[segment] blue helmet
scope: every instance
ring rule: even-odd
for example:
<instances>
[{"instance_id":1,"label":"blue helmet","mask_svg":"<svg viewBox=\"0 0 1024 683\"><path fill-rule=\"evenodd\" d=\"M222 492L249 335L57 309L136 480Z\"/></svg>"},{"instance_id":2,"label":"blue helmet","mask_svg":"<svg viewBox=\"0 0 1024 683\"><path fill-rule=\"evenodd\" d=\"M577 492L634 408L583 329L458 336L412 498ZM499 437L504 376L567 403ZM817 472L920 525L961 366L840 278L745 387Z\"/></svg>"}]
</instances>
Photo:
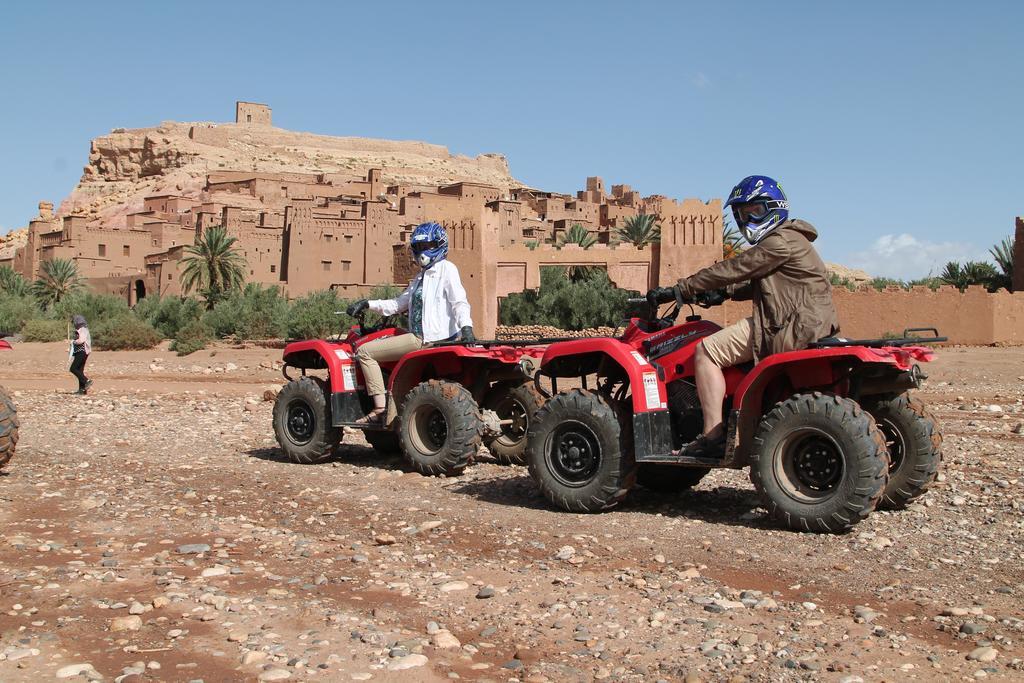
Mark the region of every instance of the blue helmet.
<instances>
[{"instance_id":1,"label":"blue helmet","mask_svg":"<svg viewBox=\"0 0 1024 683\"><path fill-rule=\"evenodd\" d=\"M786 196L778 182L766 176L755 175L746 177L734 187L725 206L732 207L737 226L749 243L754 246L789 217L789 204Z\"/></svg>"},{"instance_id":2,"label":"blue helmet","mask_svg":"<svg viewBox=\"0 0 1024 683\"><path fill-rule=\"evenodd\" d=\"M439 261L445 259L448 253L448 240L446 231L443 226L435 222L427 222L419 225L414 229L410 238L410 246L414 259L422 268L427 269Z\"/></svg>"}]
</instances>

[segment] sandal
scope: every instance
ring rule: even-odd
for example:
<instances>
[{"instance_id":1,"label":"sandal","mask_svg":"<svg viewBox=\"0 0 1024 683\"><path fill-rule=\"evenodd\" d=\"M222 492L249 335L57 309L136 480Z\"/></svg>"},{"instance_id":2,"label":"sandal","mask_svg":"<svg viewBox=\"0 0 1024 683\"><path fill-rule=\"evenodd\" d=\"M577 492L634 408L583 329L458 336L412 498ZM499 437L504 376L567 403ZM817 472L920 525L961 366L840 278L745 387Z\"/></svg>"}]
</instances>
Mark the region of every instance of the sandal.
<instances>
[{"instance_id":1,"label":"sandal","mask_svg":"<svg viewBox=\"0 0 1024 683\"><path fill-rule=\"evenodd\" d=\"M677 451L673 451L673 456L691 457L700 458L720 458L724 456L726 439L723 431L718 437L710 438L703 434L699 436L691 442L687 444Z\"/></svg>"}]
</instances>

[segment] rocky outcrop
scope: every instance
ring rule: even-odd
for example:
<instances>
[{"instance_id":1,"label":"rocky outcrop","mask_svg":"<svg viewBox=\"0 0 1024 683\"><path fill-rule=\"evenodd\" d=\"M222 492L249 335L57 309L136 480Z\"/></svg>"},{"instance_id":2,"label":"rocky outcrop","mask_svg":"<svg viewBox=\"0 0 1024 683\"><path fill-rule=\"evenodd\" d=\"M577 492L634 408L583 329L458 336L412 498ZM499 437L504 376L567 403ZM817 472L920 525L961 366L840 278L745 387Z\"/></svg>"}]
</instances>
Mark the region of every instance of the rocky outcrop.
<instances>
[{"instance_id":1,"label":"rocky outcrop","mask_svg":"<svg viewBox=\"0 0 1024 683\"><path fill-rule=\"evenodd\" d=\"M118 129L91 142L89 159L77 188L61 203L58 214L83 213L96 225L114 225L127 214L141 209L144 196L165 193L199 197L209 172L224 171L338 173L362 176L371 168L382 168L384 183L435 185L461 181L480 182L504 188L519 184L510 174L506 158L499 154L483 154L474 158L451 154L446 147L422 142L329 136L290 131L268 126L228 124L165 122L156 128Z\"/></svg>"}]
</instances>

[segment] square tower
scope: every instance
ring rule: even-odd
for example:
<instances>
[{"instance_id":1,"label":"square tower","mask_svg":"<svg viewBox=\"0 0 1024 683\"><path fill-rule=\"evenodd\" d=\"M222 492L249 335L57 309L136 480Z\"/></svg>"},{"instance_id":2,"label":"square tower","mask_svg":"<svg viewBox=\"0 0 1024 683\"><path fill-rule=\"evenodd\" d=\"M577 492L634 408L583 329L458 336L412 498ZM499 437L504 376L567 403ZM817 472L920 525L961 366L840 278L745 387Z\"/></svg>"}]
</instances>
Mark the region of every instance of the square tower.
<instances>
[{"instance_id":1,"label":"square tower","mask_svg":"<svg viewBox=\"0 0 1024 683\"><path fill-rule=\"evenodd\" d=\"M272 125L271 116L271 108L266 104L238 101L236 103L236 124L263 125L269 126Z\"/></svg>"}]
</instances>

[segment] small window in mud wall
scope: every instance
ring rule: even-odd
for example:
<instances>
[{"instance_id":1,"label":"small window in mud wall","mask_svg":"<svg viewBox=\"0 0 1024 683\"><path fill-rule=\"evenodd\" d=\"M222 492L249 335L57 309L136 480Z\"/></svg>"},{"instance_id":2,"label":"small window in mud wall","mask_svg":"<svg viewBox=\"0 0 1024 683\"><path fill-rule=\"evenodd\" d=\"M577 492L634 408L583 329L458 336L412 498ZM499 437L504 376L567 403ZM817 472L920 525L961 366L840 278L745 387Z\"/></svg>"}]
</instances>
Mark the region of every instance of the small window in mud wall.
<instances>
[{"instance_id":1,"label":"small window in mud wall","mask_svg":"<svg viewBox=\"0 0 1024 683\"><path fill-rule=\"evenodd\" d=\"M322 267L324 271L330 271L331 269L331 261L325 260L320 263L322 263Z\"/></svg>"},{"instance_id":2,"label":"small window in mud wall","mask_svg":"<svg viewBox=\"0 0 1024 683\"><path fill-rule=\"evenodd\" d=\"M271 264L270 267L270 273L276 273L276 266L275 264Z\"/></svg>"},{"instance_id":3,"label":"small window in mud wall","mask_svg":"<svg viewBox=\"0 0 1024 683\"><path fill-rule=\"evenodd\" d=\"M333 235L329 233L325 233L324 236L324 240L327 242L331 242L333 238Z\"/></svg>"},{"instance_id":4,"label":"small window in mud wall","mask_svg":"<svg viewBox=\"0 0 1024 683\"><path fill-rule=\"evenodd\" d=\"M346 244L351 243L353 238L353 236L351 235L345 235L344 237Z\"/></svg>"},{"instance_id":5,"label":"small window in mud wall","mask_svg":"<svg viewBox=\"0 0 1024 683\"><path fill-rule=\"evenodd\" d=\"M351 261L341 261L341 267L343 271L349 271L351 266Z\"/></svg>"},{"instance_id":6,"label":"small window in mud wall","mask_svg":"<svg viewBox=\"0 0 1024 683\"><path fill-rule=\"evenodd\" d=\"M123 256L130 256L130 245L123 245Z\"/></svg>"},{"instance_id":7,"label":"small window in mud wall","mask_svg":"<svg viewBox=\"0 0 1024 683\"><path fill-rule=\"evenodd\" d=\"M98 247L98 256L101 257L105 257L106 255L106 245L104 244L99 244Z\"/></svg>"}]
</instances>

